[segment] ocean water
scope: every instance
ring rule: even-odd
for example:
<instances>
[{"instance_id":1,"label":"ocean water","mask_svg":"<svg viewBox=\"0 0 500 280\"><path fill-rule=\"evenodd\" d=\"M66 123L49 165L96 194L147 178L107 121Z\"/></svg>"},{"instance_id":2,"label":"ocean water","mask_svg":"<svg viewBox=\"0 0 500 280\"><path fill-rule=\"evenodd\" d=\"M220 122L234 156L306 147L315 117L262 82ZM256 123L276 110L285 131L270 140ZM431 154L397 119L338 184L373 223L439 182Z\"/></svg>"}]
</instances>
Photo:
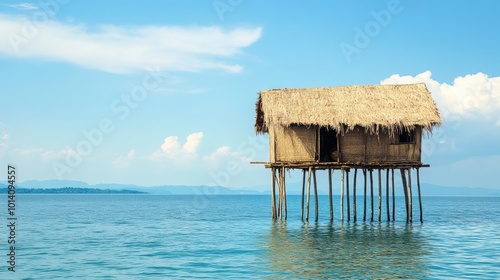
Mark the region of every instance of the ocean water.
<instances>
[{"instance_id":1,"label":"ocean water","mask_svg":"<svg viewBox=\"0 0 500 280\"><path fill-rule=\"evenodd\" d=\"M1 265L0 279L151 279L208 278L213 279L280 278L295 279L299 278L412 279L500 279L500 197L423 197L424 223L418 222L418 203L414 209L414 224L406 224L403 203L400 196L396 202L397 218L395 222L385 222L383 206L383 222L364 222L359 220L362 215L362 199L358 198L358 222L339 222L338 197L335 197L335 222L329 223L328 196L320 196L319 222L304 223L300 219L300 196L288 196L288 221L272 222L270 216L270 198L266 196L202 196L118 195L17 195L16 272L7 272L8 228L0 230ZM6 197L0 199L0 213L6 213ZM7 225L7 215L0 216Z\"/></svg>"}]
</instances>

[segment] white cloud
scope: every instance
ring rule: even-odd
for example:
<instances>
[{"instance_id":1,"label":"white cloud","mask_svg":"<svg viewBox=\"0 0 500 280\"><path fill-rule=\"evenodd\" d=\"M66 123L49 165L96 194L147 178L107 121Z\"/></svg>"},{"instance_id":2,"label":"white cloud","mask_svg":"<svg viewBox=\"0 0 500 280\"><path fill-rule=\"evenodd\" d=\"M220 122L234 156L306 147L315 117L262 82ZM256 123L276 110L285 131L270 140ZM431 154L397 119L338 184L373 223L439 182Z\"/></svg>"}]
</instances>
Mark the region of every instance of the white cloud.
<instances>
[{"instance_id":1,"label":"white cloud","mask_svg":"<svg viewBox=\"0 0 500 280\"><path fill-rule=\"evenodd\" d=\"M173 155L179 152L180 151L180 147L177 136L169 136L164 139L164 143L161 145L161 149L165 155Z\"/></svg>"},{"instance_id":2,"label":"white cloud","mask_svg":"<svg viewBox=\"0 0 500 280\"><path fill-rule=\"evenodd\" d=\"M0 34L4 34L0 39L0 54L16 57L46 59L65 62L103 71L115 73L127 73L144 70L156 64L162 71L198 71L210 69L218 69L236 73L242 69L241 65L228 63L223 59L239 54L243 48L250 46L261 37L261 27L251 28L237 28L230 30L224 30L218 27L180 26L127 26L105 25L94 27L90 27L83 24L70 24L51 20L35 26L30 19L23 16L15 16L0 14Z\"/></svg>"},{"instance_id":3,"label":"white cloud","mask_svg":"<svg viewBox=\"0 0 500 280\"><path fill-rule=\"evenodd\" d=\"M398 84L422 82L426 84L437 104L444 124L439 128L433 131L433 135L428 140L424 140L422 148L423 154L430 161L440 161L442 156L450 155L454 157L475 155L483 153L485 148L493 144L489 139L497 139L500 132L497 128L500 126L500 77L490 77L483 73L479 73L456 77L451 84L443 83L434 80L430 71L426 71L415 76L406 76L394 75L380 82L384 84ZM490 147L492 153L498 150L494 145ZM486 132L489 137L474 137L474 135L485 135Z\"/></svg>"},{"instance_id":4,"label":"white cloud","mask_svg":"<svg viewBox=\"0 0 500 280\"><path fill-rule=\"evenodd\" d=\"M47 162L57 160L65 159L68 154L77 152L70 148L65 148L57 151L51 150L47 150L42 148L30 147L23 147L21 148L16 148L12 149L9 153L14 156L26 157L27 158L36 159L34 158L41 159L43 162Z\"/></svg>"},{"instance_id":5,"label":"white cloud","mask_svg":"<svg viewBox=\"0 0 500 280\"><path fill-rule=\"evenodd\" d=\"M39 153L40 153L42 160L47 161L52 161L56 160L65 159L68 154L72 153L76 153L75 151L70 148L66 148L58 151L54 151L50 150L44 151L40 149Z\"/></svg>"},{"instance_id":6,"label":"white cloud","mask_svg":"<svg viewBox=\"0 0 500 280\"><path fill-rule=\"evenodd\" d=\"M204 135L203 132L197 132L191 134L187 137L185 142L182 146L179 142L178 136L169 136L165 138L163 143L160 147L160 149L156 151L148 157L151 160L158 160L165 157L171 159L184 160L192 157L196 155L200 144Z\"/></svg>"},{"instance_id":7,"label":"white cloud","mask_svg":"<svg viewBox=\"0 0 500 280\"><path fill-rule=\"evenodd\" d=\"M113 160L113 166L117 167L118 168L128 168L130 165L131 161L135 159L135 150L133 149L131 149L126 156L121 156Z\"/></svg>"},{"instance_id":8,"label":"white cloud","mask_svg":"<svg viewBox=\"0 0 500 280\"><path fill-rule=\"evenodd\" d=\"M0 148L6 148L8 144L9 136L7 133L0 131Z\"/></svg>"},{"instance_id":9,"label":"white cloud","mask_svg":"<svg viewBox=\"0 0 500 280\"><path fill-rule=\"evenodd\" d=\"M189 153L196 153L197 149L200 144L203 137L203 133L202 132L198 132L196 133L190 134L187 138L186 142L183 146L183 150Z\"/></svg>"},{"instance_id":10,"label":"white cloud","mask_svg":"<svg viewBox=\"0 0 500 280\"><path fill-rule=\"evenodd\" d=\"M223 146L221 147L220 147L215 151L209 155L204 156L203 159L205 160L214 161L221 157L222 157L230 155L230 147L228 146Z\"/></svg>"},{"instance_id":11,"label":"white cloud","mask_svg":"<svg viewBox=\"0 0 500 280\"><path fill-rule=\"evenodd\" d=\"M39 148L17 148L12 150L12 152L17 155L23 156L27 156L40 155L42 152L43 154L43 149Z\"/></svg>"},{"instance_id":12,"label":"white cloud","mask_svg":"<svg viewBox=\"0 0 500 280\"><path fill-rule=\"evenodd\" d=\"M248 157L247 157L236 151L234 151L228 146L221 146L213 152L211 154L203 156L202 159L211 165L212 167L219 168L225 165L229 161L236 161L240 165L248 164L252 160Z\"/></svg>"},{"instance_id":13,"label":"white cloud","mask_svg":"<svg viewBox=\"0 0 500 280\"><path fill-rule=\"evenodd\" d=\"M383 84L401 84L423 82L427 85L438 105L441 114L445 117L451 114L457 114L464 117L474 117L497 118L500 113L500 77L489 77L485 74L480 72L478 73L455 78L453 84L440 83L430 77L432 76L430 70L414 76L401 76L396 74L380 82Z\"/></svg>"},{"instance_id":14,"label":"white cloud","mask_svg":"<svg viewBox=\"0 0 500 280\"><path fill-rule=\"evenodd\" d=\"M6 154L9 143L8 138L9 140L9 135L6 133L0 130L0 157L2 157ZM1 126L1 122L0 124Z\"/></svg>"},{"instance_id":15,"label":"white cloud","mask_svg":"<svg viewBox=\"0 0 500 280\"><path fill-rule=\"evenodd\" d=\"M19 10L38 10L38 6L34 5L36 4L28 3L18 3L20 4L16 4L6 5L6 6Z\"/></svg>"}]
</instances>

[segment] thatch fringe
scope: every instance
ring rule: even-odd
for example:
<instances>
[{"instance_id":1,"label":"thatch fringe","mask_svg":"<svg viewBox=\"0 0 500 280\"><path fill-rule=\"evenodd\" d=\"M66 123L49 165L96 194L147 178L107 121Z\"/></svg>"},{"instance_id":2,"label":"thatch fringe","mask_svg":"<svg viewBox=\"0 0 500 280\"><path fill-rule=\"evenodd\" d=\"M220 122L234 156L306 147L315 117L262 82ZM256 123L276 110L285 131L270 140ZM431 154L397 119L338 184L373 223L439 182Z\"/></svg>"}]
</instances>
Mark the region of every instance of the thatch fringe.
<instances>
[{"instance_id":1,"label":"thatch fringe","mask_svg":"<svg viewBox=\"0 0 500 280\"><path fill-rule=\"evenodd\" d=\"M387 129L391 135L404 131L411 131L414 127L419 126L430 133L433 127L441 123L440 116L436 105L425 85L421 84L393 85L372 85L333 87L294 89L277 89L260 91L256 106L256 118L255 127L256 133L268 133L268 127L274 125L287 127L293 124L312 126L328 127L336 130L340 135L357 127L363 127L369 134L376 134L383 129Z\"/></svg>"}]
</instances>

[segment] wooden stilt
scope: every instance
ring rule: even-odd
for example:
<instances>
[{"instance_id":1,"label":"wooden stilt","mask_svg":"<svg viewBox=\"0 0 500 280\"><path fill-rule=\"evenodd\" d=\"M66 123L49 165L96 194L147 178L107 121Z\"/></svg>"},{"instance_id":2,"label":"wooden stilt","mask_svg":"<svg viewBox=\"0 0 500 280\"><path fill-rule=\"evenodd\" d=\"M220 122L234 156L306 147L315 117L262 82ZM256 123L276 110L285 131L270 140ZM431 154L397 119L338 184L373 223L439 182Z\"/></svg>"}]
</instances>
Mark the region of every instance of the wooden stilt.
<instances>
[{"instance_id":1,"label":"wooden stilt","mask_svg":"<svg viewBox=\"0 0 500 280\"><path fill-rule=\"evenodd\" d=\"M275 175L276 171L275 168L272 168L272 181L271 198L272 218L274 220L276 220L277 216L276 215L276 209L275 192Z\"/></svg>"},{"instance_id":2,"label":"wooden stilt","mask_svg":"<svg viewBox=\"0 0 500 280\"><path fill-rule=\"evenodd\" d=\"M419 172L419 168L416 169L417 177L417 182L418 194L419 204L420 218L420 222L423 223L423 211L422 207L421 192L420 185Z\"/></svg>"},{"instance_id":3,"label":"wooden stilt","mask_svg":"<svg viewBox=\"0 0 500 280\"><path fill-rule=\"evenodd\" d=\"M333 221L334 217L333 206L332 186L332 169L328 169L329 187L329 197L330 215L330 221Z\"/></svg>"},{"instance_id":4,"label":"wooden stilt","mask_svg":"<svg viewBox=\"0 0 500 280\"><path fill-rule=\"evenodd\" d=\"M318 221L319 212L318 205L318 197L317 184L316 175L316 171L317 170L313 169L314 188L315 198L315 221Z\"/></svg>"},{"instance_id":5,"label":"wooden stilt","mask_svg":"<svg viewBox=\"0 0 500 280\"><path fill-rule=\"evenodd\" d=\"M345 172L343 168L341 170L341 182L340 199L340 218L342 222L344 219L344 211L343 207L344 195L344 174Z\"/></svg>"},{"instance_id":6,"label":"wooden stilt","mask_svg":"<svg viewBox=\"0 0 500 280\"><path fill-rule=\"evenodd\" d=\"M284 175L284 171L282 167L280 175L281 193L281 200L282 200L281 204L282 208L281 215L281 219L283 219L285 215L285 202L284 197L285 199L284 186L283 181Z\"/></svg>"},{"instance_id":7,"label":"wooden stilt","mask_svg":"<svg viewBox=\"0 0 500 280\"><path fill-rule=\"evenodd\" d=\"M411 224L413 219L412 216L412 212L413 214L412 207L412 194L411 177L411 170L409 167L408 172L408 192L409 210L409 221Z\"/></svg>"},{"instance_id":8,"label":"wooden stilt","mask_svg":"<svg viewBox=\"0 0 500 280\"><path fill-rule=\"evenodd\" d=\"M406 174L405 169L400 169L402 181L404 193L405 201L406 214L406 218L407 224L409 221L409 217L408 200L408 194L406 177L405 172Z\"/></svg>"},{"instance_id":9,"label":"wooden stilt","mask_svg":"<svg viewBox=\"0 0 500 280\"><path fill-rule=\"evenodd\" d=\"M374 201L373 184L373 170L371 169L369 170L370 174L370 190L371 206L370 217L370 221L373 222L374 214Z\"/></svg>"},{"instance_id":10,"label":"wooden stilt","mask_svg":"<svg viewBox=\"0 0 500 280\"><path fill-rule=\"evenodd\" d=\"M386 172L386 206L387 221L389 221L391 220L390 213L390 205L389 201L390 197L389 188L389 169L387 169Z\"/></svg>"},{"instance_id":11,"label":"wooden stilt","mask_svg":"<svg viewBox=\"0 0 500 280\"><path fill-rule=\"evenodd\" d=\"M302 169L303 173L302 184L301 201L301 220L303 220L304 212L304 200L305 186L305 182L306 170L304 169Z\"/></svg>"},{"instance_id":12,"label":"wooden stilt","mask_svg":"<svg viewBox=\"0 0 500 280\"><path fill-rule=\"evenodd\" d=\"M395 221L395 190L394 173L394 169L391 169L392 181L392 220Z\"/></svg>"},{"instance_id":13,"label":"wooden stilt","mask_svg":"<svg viewBox=\"0 0 500 280\"><path fill-rule=\"evenodd\" d=\"M279 177L280 195L280 219L282 220L284 216L284 194L283 181L284 173L282 168L281 168L279 173Z\"/></svg>"},{"instance_id":14,"label":"wooden stilt","mask_svg":"<svg viewBox=\"0 0 500 280\"><path fill-rule=\"evenodd\" d=\"M310 193L311 177L312 169L313 168L309 167L308 172L308 182L306 204L306 221L308 221L309 217L309 213L310 197Z\"/></svg>"},{"instance_id":15,"label":"wooden stilt","mask_svg":"<svg viewBox=\"0 0 500 280\"><path fill-rule=\"evenodd\" d=\"M346 188L347 206L347 221L350 221L350 194L349 187L350 189L349 180L349 174L350 170L348 169L346 169Z\"/></svg>"},{"instance_id":16,"label":"wooden stilt","mask_svg":"<svg viewBox=\"0 0 500 280\"><path fill-rule=\"evenodd\" d=\"M356 196L356 191L357 173L357 168L355 168L354 171L353 194L353 220L356 221L357 219L357 213Z\"/></svg>"},{"instance_id":17,"label":"wooden stilt","mask_svg":"<svg viewBox=\"0 0 500 280\"><path fill-rule=\"evenodd\" d=\"M367 178L366 169L363 169L364 185L364 202L363 221L366 221L366 216L367 208L366 210L367 200Z\"/></svg>"},{"instance_id":18,"label":"wooden stilt","mask_svg":"<svg viewBox=\"0 0 500 280\"><path fill-rule=\"evenodd\" d=\"M284 209L284 215L285 221L287 218L287 205L286 188L286 181L285 183L286 172L285 167L282 167L282 185L283 191Z\"/></svg>"},{"instance_id":19,"label":"wooden stilt","mask_svg":"<svg viewBox=\"0 0 500 280\"><path fill-rule=\"evenodd\" d=\"M378 172L378 221L380 224L381 220L381 213L382 195L382 191L381 174L381 170L379 167Z\"/></svg>"},{"instance_id":20,"label":"wooden stilt","mask_svg":"<svg viewBox=\"0 0 500 280\"><path fill-rule=\"evenodd\" d=\"M277 171L276 178L278 190L278 205L277 218L280 219L281 219L282 215L281 216L282 210L282 197L281 180L281 169L278 168Z\"/></svg>"}]
</instances>

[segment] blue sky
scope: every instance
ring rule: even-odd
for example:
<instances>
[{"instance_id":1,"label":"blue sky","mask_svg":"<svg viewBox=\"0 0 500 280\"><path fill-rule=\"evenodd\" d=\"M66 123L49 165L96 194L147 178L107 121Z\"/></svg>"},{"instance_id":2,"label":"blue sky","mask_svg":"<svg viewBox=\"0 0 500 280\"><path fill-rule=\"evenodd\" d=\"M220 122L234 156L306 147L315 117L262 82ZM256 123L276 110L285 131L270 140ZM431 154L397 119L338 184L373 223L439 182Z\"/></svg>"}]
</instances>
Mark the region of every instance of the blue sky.
<instances>
[{"instance_id":1,"label":"blue sky","mask_svg":"<svg viewBox=\"0 0 500 280\"><path fill-rule=\"evenodd\" d=\"M497 178L500 163L500 70L499 66L500 22L498 1L463 1L450 3L445 1L314 1L287 1L287 5L277 1L216 0L212 1L88 1L53 0L36 2L3 1L0 5L0 105L0 163L5 166L9 163L16 164L21 181L56 179L80 180L90 183L126 183L142 185L223 185L231 187L265 189L269 183L269 171L260 166L250 165L248 161L266 161L268 157L267 136L255 136L253 131L254 109L258 91L273 88L310 87L364 84L426 82L436 100L444 120L443 125L425 140L423 161L432 165L423 172L422 181L441 185L500 188ZM300 180L293 173L290 180Z\"/></svg>"}]
</instances>

